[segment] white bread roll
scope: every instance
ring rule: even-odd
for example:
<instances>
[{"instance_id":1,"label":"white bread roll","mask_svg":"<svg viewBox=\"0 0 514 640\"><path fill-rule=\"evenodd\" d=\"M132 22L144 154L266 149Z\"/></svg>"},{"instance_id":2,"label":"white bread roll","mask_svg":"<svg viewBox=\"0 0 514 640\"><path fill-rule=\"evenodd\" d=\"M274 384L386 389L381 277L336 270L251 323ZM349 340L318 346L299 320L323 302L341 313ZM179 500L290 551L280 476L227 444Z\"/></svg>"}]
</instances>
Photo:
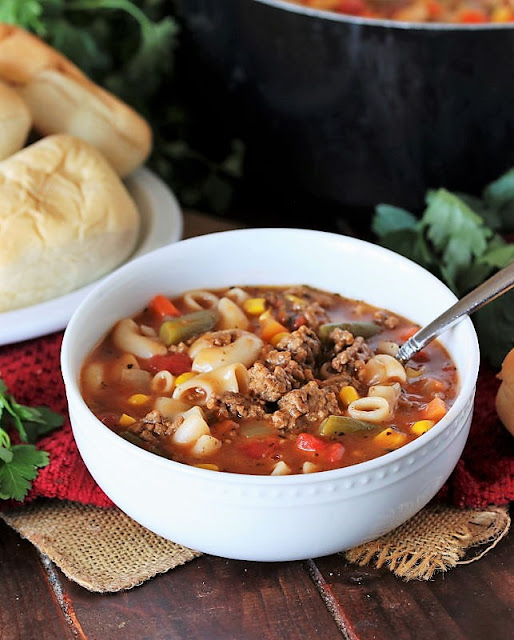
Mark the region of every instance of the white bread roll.
<instances>
[{"instance_id":1,"label":"white bread roll","mask_svg":"<svg viewBox=\"0 0 514 640\"><path fill-rule=\"evenodd\" d=\"M514 348L506 356L502 364L501 372L496 376L502 381L498 390L495 402L497 413L501 421L509 432L514 436Z\"/></svg>"},{"instance_id":2,"label":"white bread roll","mask_svg":"<svg viewBox=\"0 0 514 640\"><path fill-rule=\"evenodd\" d=\"M58 133L66 133L84 139L101 150L120 176L125 176L144 163L150 153L152 142L152 133L147 121L122 101L90 80L68 59L34 35L16 26L0 23L0 79L16 88L30 109L35 130L43 136Z\"/></svg>"},{"instance_id":3,"label":"white bread roll","mask_svg":"<svg viewBox=\"0 0 514 640\"><path fill-rule=\"evenodd\" d=\"M23 149L0 163L0 228L2 232L0 247L0 312L35 304L66 293L93 281L119 265L133 250L137 241L140 224L140 215L134 202L121 180L100 152L81 139L62 134L46 137Z\"/></svg>"},{"instance_id":4,"label":"white bread roll","mask_svg":"<svg viewBox=\"0 0 514 640\"><path fill-rule=\"evenodd\" d=\"M31 115L28 107L21 97L13 89L1 82L0 83L0 160L5 159L23 147L31 127Z\"/></svg>"}]
</instances>

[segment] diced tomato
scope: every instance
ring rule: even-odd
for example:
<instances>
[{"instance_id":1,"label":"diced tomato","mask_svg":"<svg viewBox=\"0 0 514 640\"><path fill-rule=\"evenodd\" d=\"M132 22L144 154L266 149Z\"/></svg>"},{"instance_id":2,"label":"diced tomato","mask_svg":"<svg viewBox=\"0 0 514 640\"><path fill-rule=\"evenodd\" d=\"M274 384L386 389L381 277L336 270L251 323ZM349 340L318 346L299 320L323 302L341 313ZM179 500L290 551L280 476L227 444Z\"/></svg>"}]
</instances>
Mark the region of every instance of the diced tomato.
<instances>
[{"instance_id":1,"label":"diced tomato","mask_svg":"<svg viewBox=\"0 0 514 640\"><path fill-rule=\"evenodd\" d=\"M296 447L302 451L320 453L326 450L327 444L322 440L311 434L307 433L299 433L296 439Z\"/></svg>"},{"instance_id":2,"label":"diced tomato","mask_svg":"<svg viewBox=\"0 0 514 640\"><path fill-rule=\"evenodd\" d=\"M489 21L487 15L483 12L477 9L466 9L461 11L458 17L460 23L464 23L471 24L480 23L484 23Z\"/></svg>"},{"instance_id":3,"label":"diced tomato","mask_svg":"<svg viewBox=\"0 0 514 640\"><path fill-rule=\"evenodd\" d=\"M191 371L192 361L188 355L184 353L173 353L166 355L157 355L145 360L140 360L141 367L145 370L155 373L162 370L166 370L175 375L179 375L186 372Z\"/></svg>"},{"instance_id":4,"label":"diced tomato","mask_svg":"<svg viewBox=\"0 0 514 640\"><path fill-rule=\"evenodd\" d=\"M340 443L336 442L331 444L327 446L326 456L329 462L334 463L339 461L343 458L345 451L345 447Z\"/></svg>"},{"instance_id":5,"label":"diced tomato","mask_svg":"<svg viewBox=\"0 0 514 640\"><path fill-rule=\"evenodd\" d=\"M365 4L363 0L340 0L339 11L346 14L359 16L362 15L365 10Z\"/></svg>"},{"instance_id":6,"label":"diced tomato","mask_svg":"<svg viewBox=\"0 0 514 640\"><path fill-rule=\"evenodd\" d=\"M414 335L416 334L419 329L419 327L413 326L407 328L399 333L399 337L400 341L406 341Z\"/></svg>"},{"instance_id":7,"label":"diced tomato","mask_svg":"<svg viewBox=\"0 0 514 640\"><path fill-rule=\"evenodd\" d=\"M337 462L342 459L345 449L341 443L337 442L327 442L309 433L299 433L296 439L296 447L302 451L318 455L328 462L333 463Z\"/></svg>"},{"instance_id":8,"label":"diced tomato","mask_svg":"<svg viewBox=\"0 0 514 640\"><path fill-rule=\"evenodd\" d=\"M149 308L160 317L171 316L181 316L180 312L175 306L168 298L160 294L156 294L152 299L149 304Z\"/></svg>"},{"instance_id":9,"label":"diced tomato","mask_svg":"<svg viewBox=\"0 0 514 640\"><path fill-rule=\"evenodd\" d=\"M421 363L429 362L430 358L426 350L422 349L411 358L416 362Z\"/></svg>"},{"instance_id":10,"label":"diced tomato","mask_svg":"<svg viewBox=\"0 0 514 640\"><path fill-rule=\"evenodd\" d=\"M292 325L292 330L296 330L301 326L307 324L307 321L305 317L306 316L300 315L294 318Z\"/></svg>"},{"instance_id":11,"label":"diced tomato","mask_svg":"<svg viewBox=\"0 0 514 640\"><path fill-rule=\"evenodd\" d=\"M242 452L249 457L255 459L259 459L273 456L279 444L279 438L271 436L270 437L250 439L246 442L242 442L239 447Z\"/></svg>"},{"instance_id":12,"label":"diced tomato","mask_svg":"<svg viewBox=\"0 0 514 640\"><path fill-rule=\"evenodd\" d=\"M443 8L440 3L436 0L428 0L426 5L428 10L429 17L432 19L436 19L442 16L443 12Z\"/></svg>"}]
</instances>

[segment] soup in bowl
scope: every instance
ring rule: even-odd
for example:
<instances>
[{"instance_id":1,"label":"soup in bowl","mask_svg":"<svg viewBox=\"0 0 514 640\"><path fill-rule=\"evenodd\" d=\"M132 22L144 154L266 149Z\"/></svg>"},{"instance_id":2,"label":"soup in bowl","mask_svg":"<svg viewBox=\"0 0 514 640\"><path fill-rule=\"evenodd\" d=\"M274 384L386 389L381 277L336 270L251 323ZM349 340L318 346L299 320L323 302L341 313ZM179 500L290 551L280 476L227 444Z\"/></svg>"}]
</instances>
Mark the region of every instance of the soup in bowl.
<instances>
[{"instance_id":1,"label":"soup in bowl","mask_svg":"<svg viewBox=\"0 0 514 640\"><path fill-rule=\"evenodd\" d=\"M166 247L123 267L99 285L75 312L66 330L62 350L62 367L74 435L83 459L99 485L123 511L154 532L197 550L231 558L272 561L308 558L340 551L385 533L415 514L438 492L456 464L468 435L479 357L476 335L469 319L461 323L403 367L393 356L409 335L455 301L453 294L438 280L415 264L376 245L336 234L299 229L250 229L203 236Z\"/></svg>"}]
</instances>

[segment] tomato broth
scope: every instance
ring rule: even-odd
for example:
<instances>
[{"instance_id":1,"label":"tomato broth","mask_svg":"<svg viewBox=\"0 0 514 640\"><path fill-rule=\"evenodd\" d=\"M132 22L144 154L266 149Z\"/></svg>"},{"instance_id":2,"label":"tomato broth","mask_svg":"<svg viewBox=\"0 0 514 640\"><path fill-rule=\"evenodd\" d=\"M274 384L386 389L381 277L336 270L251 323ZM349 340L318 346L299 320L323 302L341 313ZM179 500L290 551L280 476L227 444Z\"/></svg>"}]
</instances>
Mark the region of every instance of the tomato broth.
<instances>
[{"instance_id":1,"label":"tomato broth","mask_svg":"<svg viewBox=\"0 0 514 640\"><path fill-rule=\"evenodd\" d=\"M158 455L183 463L216 471L265 475L282 475L317 472L348 466L382 456L422 436L445 415L457 395L458 377L454 363L440 342L434 341L404 366L394 358L399 347L419 328L406 318L363 302L305 286L236 286L222 289L188 291L178 297L154 296L138 315L120 320L86 359L81 372L81 392L90 409L106 426L132 443Z\"/></svg>"}]
</instances>

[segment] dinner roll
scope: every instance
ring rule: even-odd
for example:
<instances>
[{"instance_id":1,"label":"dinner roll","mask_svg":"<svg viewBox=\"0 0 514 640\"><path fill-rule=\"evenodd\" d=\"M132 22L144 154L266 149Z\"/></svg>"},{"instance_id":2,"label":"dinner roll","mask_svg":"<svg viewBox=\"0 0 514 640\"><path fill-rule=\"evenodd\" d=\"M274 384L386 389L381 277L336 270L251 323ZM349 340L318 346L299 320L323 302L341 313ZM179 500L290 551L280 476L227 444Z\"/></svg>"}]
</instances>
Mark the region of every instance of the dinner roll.
<instances>
[{"instance_id":1,"label":"dinner roll","mask_svg":"<svg viewBox=\"0 0 514 640\"><path fill-rule=\"evenodd\" d=\"M0 312L35 304L69 292L98 278L114 268L130 255L137 241L140 224L140 215L134 202L121 180L100 152L85 141L64 134L44 138L26 147L0 163L0 227L3 239L0 245Z\"/></svg>"},{"instance_id":2,"label":"dinner roll","mask_svg":"<svg viewBox=\"0 0 514 640\"><path fill-rule=\"evenodd\" d=\"M506 356L502 364L501 372L498 374L498 378L502 381L497 393L495 404L498 415L501 421L510 433L514 436L514 348Z\"/></svg>"},{"instance_id":3,"label":"dinner roll","mask_svg":"<svg viewBox=\"0 0 514 640\"><path fill-rule=\"evenodd\" d=\"M31 126L31 117L29 109L26 104L16 91L0 81L0 160L3 160L17 151L24 145Z\"/></svg>"},{"instance_id":4,"label":"dinner roll","mask_svg":"<svg viewBox=\"0 0 514 640\"><path fill-rule=\"evenodd\" d=\"M101 150L120 176L126 175L145 162L151 150L152 136L150 127L147 121L122 101L93 82L63 55L34 35L16 26L0 23L0 79L16 88L30 109L35 130L43 136L58 133L66 133L84 139Z\"/></svg>"}]
</instances>

